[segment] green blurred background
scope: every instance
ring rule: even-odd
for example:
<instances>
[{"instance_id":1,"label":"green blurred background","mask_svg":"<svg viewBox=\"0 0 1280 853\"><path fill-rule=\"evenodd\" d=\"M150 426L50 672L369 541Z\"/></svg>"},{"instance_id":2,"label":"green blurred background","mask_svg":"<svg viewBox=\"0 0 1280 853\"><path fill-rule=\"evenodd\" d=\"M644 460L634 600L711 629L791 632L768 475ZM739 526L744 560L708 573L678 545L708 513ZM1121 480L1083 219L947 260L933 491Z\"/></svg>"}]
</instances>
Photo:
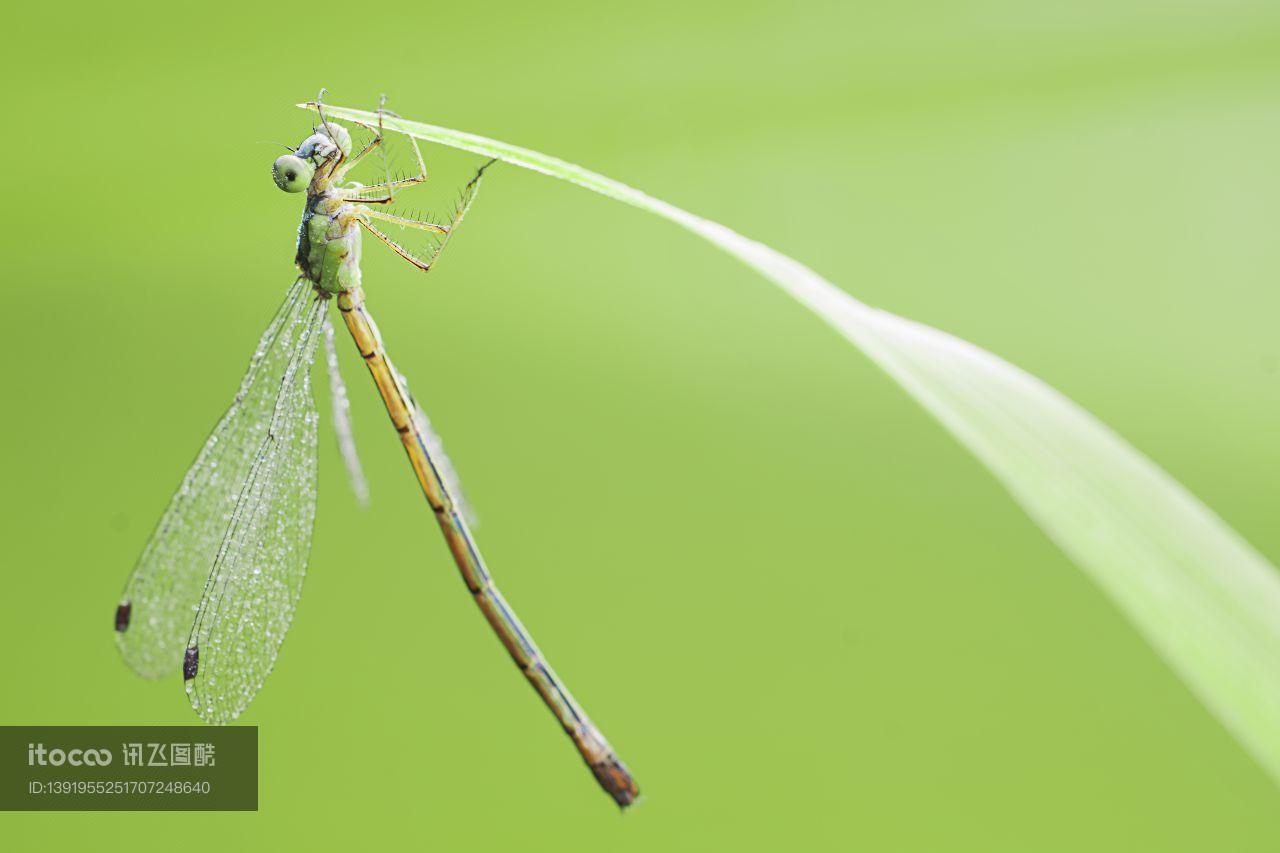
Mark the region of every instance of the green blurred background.
<instances>
[{"instance_id":1,"label":"green blurred background","mask_svg":"<svg viewBox=\"0 0 1280 853\"><path fill-rule=\"evenodd\" d=\"M499 581L553 662L641 780L647 799L621 818L495 641L464 591L357 357L340 341L374 505L358 510L325 426L317 535L305 594L274 674L242 720L261 729L261 811L236 814L0 814L6 849L331 849L341 846L446 850L1277 850L1280 793L1105 600L939 425L843 340L755 274L668 223L539 175L498 167L440 269L425 279L375 244L366 245L366 292L392 352L444 436L484 522L478 534ZM229 400L257 336L289 283L299 202L270 184L271 141L299 142L309 118L291 106L328 85L333 103L370 108L383 91L402 115L493 136L581 163L771 243L868 301L971 339L1056 385L1149 453L1275 561L1280 408L1276 221L1280 221L1280 10L1274 2L583 3L35 5L13 13L6 47L4 236L8 351L4 364L0 724L195 724L179 682L139 682L116 657L109 618L133 561L200 442ZM473 160L429 149L428 160L447 195L465 180Z\"/></svg>"}]
</instances>

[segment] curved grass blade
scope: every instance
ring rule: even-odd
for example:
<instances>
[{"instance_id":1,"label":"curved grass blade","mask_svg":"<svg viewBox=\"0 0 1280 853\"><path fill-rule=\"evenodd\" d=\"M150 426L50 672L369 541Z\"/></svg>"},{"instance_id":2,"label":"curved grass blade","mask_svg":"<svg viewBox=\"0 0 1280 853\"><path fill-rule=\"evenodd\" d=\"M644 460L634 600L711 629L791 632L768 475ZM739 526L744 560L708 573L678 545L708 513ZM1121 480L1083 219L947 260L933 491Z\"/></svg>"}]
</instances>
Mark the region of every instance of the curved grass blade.
<instances>
[{"instance_id":1,"label":"curved grass blade","mask_svg":"<svg viewBox=\"0 0 1280 853\"><path fill-rule=\"evenodd\" d=\"M184 656L183 673L192 706L207 722L224 723L235 719L251 701L270 672L300 597L311 545L316 507L317 441L318 416L310 384L310 371L323 330L327 302L311 299L304 312L281 334L277 348L282 356L280 373L268 373L264 396L273 401L259 410L262 416L252 449L251 460L201 598Z\"/></svg>"},{"instance_id":2,"label":"curved grass blade","mask_svg":"<svg viewBox=\"0 0 1280 853\"><path fill-rule=\"evenodd\" d=\"M128 580L115 616L117 645L130 668L150 679L179 673L196 610L275 403L279 382L291 355L289 345L295 327L308 309L311 289L303 284L294 284L259 341L233 403L218 422L174 494Z\"/></svg>"},{"instance_id":3,"label":"curved grass blade","mask_svg":"<svg viewBox=\"0 0 1280 853\"><path fill-rule=\"evenodd\" d=\"M1038 525L1110 595L1180 677L1275 781L1280 782L1280 581L1274 568L1223 521L1150 460L1077 405L1042 382L988 352L948 334L861 303L797 261L729 229L588 170L544 154L464 132L387 116L386 129L495 158L570 182L669 219L744 261L826 321L876 362L987 466ZM325 106L330 117L367 122L376 117L365 111Z\"/></svg>"}]
</instances>

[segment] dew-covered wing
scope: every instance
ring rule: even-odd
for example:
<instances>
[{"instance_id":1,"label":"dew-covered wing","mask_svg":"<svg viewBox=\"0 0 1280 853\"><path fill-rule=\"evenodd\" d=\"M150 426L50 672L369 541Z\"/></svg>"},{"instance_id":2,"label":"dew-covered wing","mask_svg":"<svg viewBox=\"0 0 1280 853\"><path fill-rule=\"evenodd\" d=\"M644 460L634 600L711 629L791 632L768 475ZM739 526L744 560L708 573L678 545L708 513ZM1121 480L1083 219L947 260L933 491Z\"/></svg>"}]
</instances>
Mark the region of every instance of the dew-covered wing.
<instances>
[{"instance_id":1,"label":"dew-covered wing","mask_svg":"<svg viewBox=\"0 0 1280 853\"><path fill-rule=\"evenodd\" d=\"M153 678L180 673L197 609L236 510L257 462L281 395L283 379L292 369L297 380L305 382L306 370L298 370L297 364L309 365L308 334L316 309L309 284L299 281L291 289L260 340L232 405L218 422L167 507L129 579L115 614L116 640L125 661L140 675ZM283 401L295 407L301 402L294 392Z\"/></svg>"},{"instance_id":2,"label":"dew-covered wing","mask_svg":"<svg viewBox=\"0 0 1280 853\"><path fill-rule=\"evenodd\" d=\"M183 671L187 692L195 710L208 722L225 723L237 717L252 699L271 670L288 629L302 588L312 539L316 501L317 414L310 383L310 369L322 332L325 304L316 301L299 320L290 344L293 353L278 382L275 406L265 422L202 593L184 653Z\"/></svg>"}]
</instances>

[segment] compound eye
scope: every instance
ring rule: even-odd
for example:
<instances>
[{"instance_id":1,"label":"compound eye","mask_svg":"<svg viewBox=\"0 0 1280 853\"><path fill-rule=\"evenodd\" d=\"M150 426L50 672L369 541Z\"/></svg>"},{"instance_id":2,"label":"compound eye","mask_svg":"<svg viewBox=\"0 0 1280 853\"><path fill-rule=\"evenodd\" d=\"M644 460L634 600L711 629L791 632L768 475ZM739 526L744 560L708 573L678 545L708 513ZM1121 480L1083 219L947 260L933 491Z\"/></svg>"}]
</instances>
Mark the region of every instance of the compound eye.
<instances>
[{"instance_id":1,"label":"compound eye","mask_svg":"<svg viewBox=\"0 0 1280 853\"><path fill-rule=\"evenodd\" d=\"M321 124L317 129L317 132L327 135L341 151L344 156L350 156L352 148L352 141L350 133L344 126L331 122Z\"/></svg>"},{"instance_id":2,"label":"compound eye","mask_svg":"<svg viewBox=\"0 0 1280 853\"><path fill-rule=\"evenodd\" d=\"M314 171L314 166L309 162L292 154L280 156L274 163L272 169L272 175L275 183L283 191L294 193L306 190L310 184Z\"/></svg>"}]
</instances>

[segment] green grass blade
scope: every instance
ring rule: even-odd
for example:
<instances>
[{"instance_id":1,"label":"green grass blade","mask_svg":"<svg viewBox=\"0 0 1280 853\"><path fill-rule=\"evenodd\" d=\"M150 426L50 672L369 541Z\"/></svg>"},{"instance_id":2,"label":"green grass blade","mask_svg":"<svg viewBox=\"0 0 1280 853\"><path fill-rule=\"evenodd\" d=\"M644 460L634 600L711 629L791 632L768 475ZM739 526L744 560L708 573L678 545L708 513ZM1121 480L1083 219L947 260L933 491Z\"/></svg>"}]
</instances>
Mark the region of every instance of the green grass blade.
<instances>
[{"instance_id":1,"label":"green grass blade","mask_svg":"<svg viewBox=\"0 0 1280 853\"><path fill-rule=\"evenodd\" d=\"M699 217L605 177L547 155L459 131L388 117L385 126L423 140L456 147L565 180L672 220L746 262L829 323L889 373L992 471L1037 524L1080 566L1099 583L1207 707L1278 783L1280 779L1280 579L1271 565L1210 510L1161 469L1083 409L1032 376L984 350L948 334L861 303L798 262L717 223ZM376 123L375 113L326 106L334 118Z\"/></svg>"}]
</instances>

